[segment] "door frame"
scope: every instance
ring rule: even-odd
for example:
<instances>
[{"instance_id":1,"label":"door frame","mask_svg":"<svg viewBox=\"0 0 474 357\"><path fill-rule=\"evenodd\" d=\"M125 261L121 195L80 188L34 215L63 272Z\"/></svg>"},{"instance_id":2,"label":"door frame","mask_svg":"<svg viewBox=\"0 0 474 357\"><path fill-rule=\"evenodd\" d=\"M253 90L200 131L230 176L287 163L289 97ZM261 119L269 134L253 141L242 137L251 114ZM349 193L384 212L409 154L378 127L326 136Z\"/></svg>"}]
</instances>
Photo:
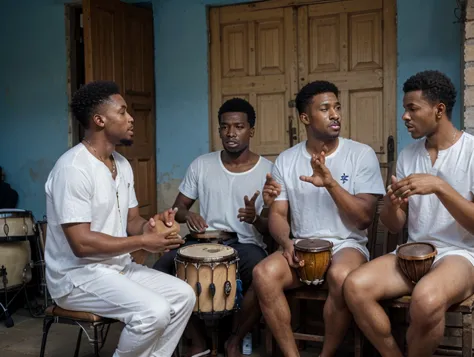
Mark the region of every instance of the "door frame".
<instances>
[{"instance_id":1,"label":"door frame","mask_svg":"<svg viewBox=\"0 0 474 357\"><path fill-rule=\"evenodd\" d=\"M219 15L212 9L218 9L226 7L237 6L242 7L242 12L250 12L287 7L293 7L296 13L298 7L306 5L346 1L358 1L356 0L260 0L248 3L240 3L218 6L208 6L207 11L208 55L208 110L209 114L208 118L209 128L209 151L213 151L218 143L215 142L215 132L218 127L218 119L213 110L212 103L219 99L212 89L213 81L220 83L220 59L219 52L211 46L211 33L216 33L216 29L211 27L217 23L214 18ZM383 93L383 97L388 99L384 103L383 112L384 118L394 118L387 122L387 140L389 135L393 136L395 144L395 153L397 153L397 63L397 0L383 0L383 16L382 20L383 32L383 76L384 80ZM299 68L297 68L297 78L300 78ZM298 26L296 26L297 36L298 39Z\"/></svg>"}]
</instances>

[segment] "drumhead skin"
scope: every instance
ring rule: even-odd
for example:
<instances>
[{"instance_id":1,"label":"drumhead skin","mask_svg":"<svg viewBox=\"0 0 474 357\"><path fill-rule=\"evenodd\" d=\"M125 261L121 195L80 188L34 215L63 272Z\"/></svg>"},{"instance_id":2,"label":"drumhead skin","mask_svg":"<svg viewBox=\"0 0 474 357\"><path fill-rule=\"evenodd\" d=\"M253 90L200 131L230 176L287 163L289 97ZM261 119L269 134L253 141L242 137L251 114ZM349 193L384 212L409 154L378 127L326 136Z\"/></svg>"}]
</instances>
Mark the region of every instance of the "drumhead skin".
<instances>
[{"instance_id":1,"label":"drumhead skin","mask_svg":"<svg viewBox=\"0 0 474 357\"><path fill-rule=\"evenodd\" d=\"M322 251L329 250L333 247L333 243L325 240L319 239L301 239L294 245L296 250L307 252L318 252Z\"/></svg>"},{"instance_id":2,"label":"drumhead skin","mask_svg":"<svg viewBox=\"0 0 474 357\"><path fill-rule=\"evenodd\" d=\"M208 243L201 243L199 244L195 244L180 248L177 253L177 257L178 257L187 261L196 262L217 262L226 261L237 256L237 252L234 248L224 245L220 244Z\"/></svg>"},{"instance_id":3,"label":"drumhead skin","mask_svg":"<svg viewBox=\"0 0 474 357\"><path fill-rule=\"evenodd\" d=\"M420 242L414 242L412 243L407 243L402 245L398 247L396 252L398 257L402 259L409 260L424 260L431 257L435 256L437 253L436 247L430 243Z\"/></svg>"}]
</instances>

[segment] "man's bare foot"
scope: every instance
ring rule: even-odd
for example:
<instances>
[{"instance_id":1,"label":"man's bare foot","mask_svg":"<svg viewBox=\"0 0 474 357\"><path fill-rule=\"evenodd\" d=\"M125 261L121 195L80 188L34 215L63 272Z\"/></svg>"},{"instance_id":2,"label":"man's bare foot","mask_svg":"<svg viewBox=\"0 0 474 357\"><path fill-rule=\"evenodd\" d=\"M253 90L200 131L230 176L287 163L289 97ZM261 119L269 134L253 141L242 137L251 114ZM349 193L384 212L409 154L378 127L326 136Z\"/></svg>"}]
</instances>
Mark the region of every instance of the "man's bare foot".
<instances>
[{"instance_id":1,"label":"man's bare foot","mask_svg":"<svg viewBox=\"0 0 474 357\"><path fill-rule=\"evenodd\" d=\"M235 335L234 335L229 338L229 340L225 342L226 357L242 357L242 355L240 352L240 342Z\"/></svg>"}]
</instances>

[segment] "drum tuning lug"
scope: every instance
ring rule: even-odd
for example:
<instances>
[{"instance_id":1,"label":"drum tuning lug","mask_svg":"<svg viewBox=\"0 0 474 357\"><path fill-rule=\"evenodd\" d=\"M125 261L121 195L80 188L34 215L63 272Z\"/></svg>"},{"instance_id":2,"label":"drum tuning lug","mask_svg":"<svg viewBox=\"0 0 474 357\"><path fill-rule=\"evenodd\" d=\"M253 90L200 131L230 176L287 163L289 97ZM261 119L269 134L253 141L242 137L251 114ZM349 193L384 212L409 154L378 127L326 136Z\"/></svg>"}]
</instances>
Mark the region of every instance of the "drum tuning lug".
<instances>
[{"instance_id":1,"label":"drum tuning lug","mask_svg":"<svg viewBox=\"0 0 474 357\"><path fill-rule=\"evenodd\" d=\"M229 296L232 289L232 286L230 281L226 281L224 285L224 291L226 296Z\"/></svg>"},{"instance_id":2,"label":"drum tuning lug","mask_svg":"<svg viewBox=\"0 0 474 357\"><path fill-rule=\"evenodd\" d=\"M209 287L210 293L212 298L213 297L215 296L216 288L214 283L211 283Z\"/></svg>"},{"instance_id":3,"label":"drum tuning lug","mask_svg":"<svg viewBox=\"0 0 474 357\"><path fill-rule=\"evenodd\" d=\"M202 291L201 285L200 282L197 282L196 284L197 296L199 297Z\"/></svg>"}]
</instances>

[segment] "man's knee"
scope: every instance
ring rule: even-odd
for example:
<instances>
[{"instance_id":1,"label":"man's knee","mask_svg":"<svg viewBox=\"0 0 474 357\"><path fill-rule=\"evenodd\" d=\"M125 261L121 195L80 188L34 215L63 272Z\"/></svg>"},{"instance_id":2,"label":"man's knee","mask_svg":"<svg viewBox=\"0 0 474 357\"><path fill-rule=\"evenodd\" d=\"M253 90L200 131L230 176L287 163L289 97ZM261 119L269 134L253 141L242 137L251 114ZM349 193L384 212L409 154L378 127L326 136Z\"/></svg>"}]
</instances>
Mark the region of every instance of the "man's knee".
<instances>
[{"instance_id":1,"label":"man's knee","mask_svg":"<svg viewBox=\"0 0 474 357\"><path fill-rule=\"evenodd\" d=\"M284 273L280 261L272 258L275 258L271 256L263 260L258 264L257 264L253 270L253 285L254 289L258 291L262 289L271 285L272 289L277 289L281 287L284 276Z\"/></svg>"},{"instance_id":2,"label":"man's knee","mask_svg":"<svg viewBox=\"0 0 474 357\"><path fill-rule=\"evenodd\" d=\"M420 286L420 288L413 291L409 310L411 323L418 326L433 326L438 324L444 317L447 308L445 300L442 293L438 288L434 287Z\"/></svg>"},{"instance_id":3,"label":"man's knee","mask_svg":"<svg viewBox=\"0 0 474 357\"><path fill-rule=\"evenodd\" d=\"M164 299L158 299L154 301L147 301L144 305L142 310L130 312L132 316L130 320L124 322L138 333L143 334L149 333L154 331L160 336L170 323L172 310L170 304Z\"/></svg>"},{"instance_id":4,"label":"man's knee","mask_svg":"<svg viewBox=\"0 0 474 357\"><path fill-rule=\"evenodd\" d=\"M363 272L355 270L348 274L344 281L343 287L343 291L344 297L347 303L354 305L358 305L363 302L374 298L371 293L373 291L374 285L373 283Z\"/></svg>"},{"instance_id":5,"label":"man's knee","mask_svg":"<svg viewBox=\"0 0 474 357\"><path fill-rule=\"evenodd\" d=\"M329 271L328 269L327 276L328 284L332 285L340 289L342 288L345 281L348 276L352 271L353 270L344 265L340 264L336 265L334 265L330 266Z\"/></svg>"}]
</instances>

